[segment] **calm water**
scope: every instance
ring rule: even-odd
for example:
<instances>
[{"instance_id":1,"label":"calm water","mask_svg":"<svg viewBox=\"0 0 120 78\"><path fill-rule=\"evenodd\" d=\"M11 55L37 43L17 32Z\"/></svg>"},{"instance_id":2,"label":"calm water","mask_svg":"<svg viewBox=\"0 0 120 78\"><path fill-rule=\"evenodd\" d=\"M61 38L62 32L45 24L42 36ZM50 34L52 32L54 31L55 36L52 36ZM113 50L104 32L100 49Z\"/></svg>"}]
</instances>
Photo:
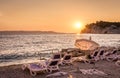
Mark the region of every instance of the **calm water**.
<instances>
[{"instance_id":1,"label":"calm water","mask_svg":"<svg viewBox=\"0 0 120 78\"><path fill-rule=\"evenodd\" d=\"M35 61L33 62L38 62L40 58L40 56L45 57L50 57L49 52L50 51L44 51L44 54L42 54L43 50L52 49L58 49L60 50L64 48L75 48L74 43L76 39L83 39L81 38L89 39L89 36L91 36L94 41L98 43L102 46L120 46L120 35L118 34L84 34L80 35L72 34L41 34L39 35L0 35L0 66L16 64L29 63Z\"/></svg>"}]
</instances>

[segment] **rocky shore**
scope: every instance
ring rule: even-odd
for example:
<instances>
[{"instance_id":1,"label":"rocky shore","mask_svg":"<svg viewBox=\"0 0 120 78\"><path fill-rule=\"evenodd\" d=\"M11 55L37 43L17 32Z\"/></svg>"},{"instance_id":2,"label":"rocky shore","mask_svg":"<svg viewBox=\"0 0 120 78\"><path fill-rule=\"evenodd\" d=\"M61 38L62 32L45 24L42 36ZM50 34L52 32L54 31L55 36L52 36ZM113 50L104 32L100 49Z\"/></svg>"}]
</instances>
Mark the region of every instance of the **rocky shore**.
<instances>
[{"instance_id":1,"label":"rocky shore","mask_svg":"<svg viewBox=\"0 0 120 78\"><path fill-rule=\"evenodd\" d=\"M120 22L112 22L102 21L98 21L95 23L91 23L86 25L84 29L80 32L82 33L88 33L101 34L120 34Z\"/></svg>"}]
</instances>

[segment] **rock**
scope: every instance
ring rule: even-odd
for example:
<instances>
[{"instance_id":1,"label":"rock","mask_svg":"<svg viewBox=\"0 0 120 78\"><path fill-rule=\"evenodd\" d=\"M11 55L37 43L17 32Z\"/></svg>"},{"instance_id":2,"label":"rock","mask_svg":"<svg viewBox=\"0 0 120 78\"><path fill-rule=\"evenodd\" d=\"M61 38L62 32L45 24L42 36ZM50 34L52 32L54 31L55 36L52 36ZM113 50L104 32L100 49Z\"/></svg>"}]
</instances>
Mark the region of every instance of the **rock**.
<instances>
[{"instance_id":1,"label":"rock","mask_svg":"<svg viewBox=\"0 0 120 78\"><path fill-rule=\"evenodd\" d=\"M120 22L112 22L98 21L100 22L93 23L86 25L85 29L82 30L81 33L88 33L101 34L120 34Z\"/></svg>"}]
</instances>

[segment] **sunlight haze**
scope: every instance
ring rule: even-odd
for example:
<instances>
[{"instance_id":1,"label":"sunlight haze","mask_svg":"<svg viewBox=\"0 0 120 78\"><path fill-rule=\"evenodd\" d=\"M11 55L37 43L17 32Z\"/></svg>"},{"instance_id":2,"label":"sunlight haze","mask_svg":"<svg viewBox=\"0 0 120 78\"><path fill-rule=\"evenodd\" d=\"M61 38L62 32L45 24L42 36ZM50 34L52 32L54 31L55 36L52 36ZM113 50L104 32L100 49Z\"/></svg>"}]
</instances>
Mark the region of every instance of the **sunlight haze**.
<instances>
[{"instance_id":1,"label":"sunlight haze","mask_svg":"<svg viewBox=\"0 0 120 78\"><path fill-rule=\"evenodd\" d=\"M120 21L120 8L119 10L120 4L120 0L0 0L0 31L6 31L4 30L13 31L11 30L18 31L22 30L25 31L51 31L60 32L75 33L79 30L75 28L74 29L75 22L76 20L84 25L89 23L101 20L110 21ZM77 26L78 28L81 26ZM78 21L79 20L81 21Z\"/></svg>"}]
</instances>

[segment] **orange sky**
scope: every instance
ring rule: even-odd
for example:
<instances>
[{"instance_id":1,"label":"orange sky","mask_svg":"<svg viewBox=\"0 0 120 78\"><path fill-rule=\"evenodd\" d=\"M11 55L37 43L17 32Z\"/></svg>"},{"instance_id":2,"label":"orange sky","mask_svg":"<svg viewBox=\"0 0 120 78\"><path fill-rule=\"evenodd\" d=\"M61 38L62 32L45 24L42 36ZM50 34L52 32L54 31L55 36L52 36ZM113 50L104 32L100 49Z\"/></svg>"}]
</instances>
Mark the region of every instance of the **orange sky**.
<instances>
[{"instance_id":1,"label":"orange sky","mask_svg":"<svg viewBox=\"0 0 120 78\"><path fill-rule=\"evenodd\" d=\"M79 31L81 29L76 29L74 25L75 25L76 22L80 22L84 25L88 23L97 21L101 20L110 21L120 21L120 0L0 0L0 31L7 30L19 30L36 31L34 30L41 31L53 31L60 32L75 33Z\"/></svg>"}]
</instances>

